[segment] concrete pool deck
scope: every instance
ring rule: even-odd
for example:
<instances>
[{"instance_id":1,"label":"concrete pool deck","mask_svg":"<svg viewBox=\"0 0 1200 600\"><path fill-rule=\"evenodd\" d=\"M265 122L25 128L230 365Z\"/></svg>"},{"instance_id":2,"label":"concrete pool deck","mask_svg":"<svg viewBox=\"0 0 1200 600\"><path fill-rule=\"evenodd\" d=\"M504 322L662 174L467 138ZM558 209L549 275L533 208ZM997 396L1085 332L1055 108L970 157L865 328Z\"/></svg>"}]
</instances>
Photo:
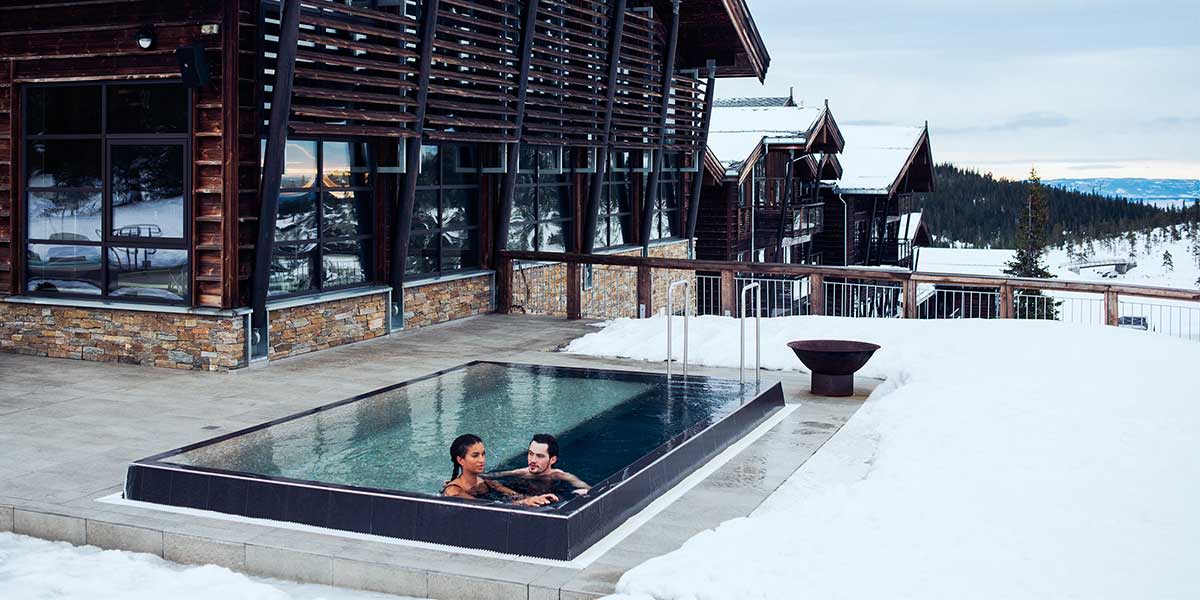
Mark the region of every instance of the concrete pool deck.
<instances>
[{"instance_id":1,"label":"concrete pool deck","mask_svg":"<svg viewBox=\"0 0 1200 600\"><path fill-rule=\"evenodd\" d=\"M0 529L37 537L154 554L179 563L216 564L247 573L419 597L451 599L486 598L590 598L609 594L627 569L676 548L693 535L729 519L747 515L845 423L879 381L858 379L855 398L820 398L809 396L807 375L764 371L764 381L782 380L786 399L796 410L582 570L350 538L328 534L98 502L98 498L119 492L131 461L477 359L662 372L663 364L571 356L553 350L594 328L585 323L538 317L487 315L276 362L228 375L0 354ZM737 378L737 370L693 368L692 373Z\"/></svg>"}]
</instances>

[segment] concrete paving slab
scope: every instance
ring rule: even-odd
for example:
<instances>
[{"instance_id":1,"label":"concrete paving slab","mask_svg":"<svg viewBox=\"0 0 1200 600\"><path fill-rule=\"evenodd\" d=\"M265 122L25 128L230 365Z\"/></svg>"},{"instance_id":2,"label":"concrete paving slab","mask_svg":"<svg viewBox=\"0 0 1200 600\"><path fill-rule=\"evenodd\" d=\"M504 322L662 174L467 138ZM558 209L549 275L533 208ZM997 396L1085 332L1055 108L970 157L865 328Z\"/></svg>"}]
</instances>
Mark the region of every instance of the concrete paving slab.
<instances>
[{"instance_id":1,"label":"concrete paving slab","mask_svg":"<svg viewBox=\"0 0 1200 600\"><path fill-rule=\"evenodd\" d=\"M663 373L663 364L575 356L553 351L572 339L593 330L587 323L552 318L488 315L221 374L0 354L0 528L45 538L153 553L178 563L219 565L252 573L397 594L443 598L596 598L610 593L623 572L649 558L674 550L693 535L732 517L747 515L849 419L877 381L859 380L859 396L843 400L818 399L807 394L808 380L803 374L768 372L764 381L783 381L786 400L798 409L583 570L379 542L95 501L98 497L120 491L127 465L134 460L478 359ZM737 369L692 368L692 373L737 378Z\"/></svg>"}]
</instances>

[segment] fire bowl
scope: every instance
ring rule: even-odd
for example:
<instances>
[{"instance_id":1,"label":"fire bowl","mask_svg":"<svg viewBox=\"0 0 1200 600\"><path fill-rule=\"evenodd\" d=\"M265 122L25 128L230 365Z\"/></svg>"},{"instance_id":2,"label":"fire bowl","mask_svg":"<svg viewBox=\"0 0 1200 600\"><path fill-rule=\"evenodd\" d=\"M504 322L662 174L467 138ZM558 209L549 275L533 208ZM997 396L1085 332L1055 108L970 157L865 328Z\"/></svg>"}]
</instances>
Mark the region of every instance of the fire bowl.
<instances>
[{"instance_id":1,"label":"fire bowl","mask_svg":"<svg viewBox=\"0 0 1200 600\"><path fill-rule=\"evenodd\" d=\"M842 340L804 340L789 342L788 346L811 372L811 390L814 394L826 396L849 396L853 394L853 374L865 365L879 346L871 343Z\"/></svg>"}]
</instances>

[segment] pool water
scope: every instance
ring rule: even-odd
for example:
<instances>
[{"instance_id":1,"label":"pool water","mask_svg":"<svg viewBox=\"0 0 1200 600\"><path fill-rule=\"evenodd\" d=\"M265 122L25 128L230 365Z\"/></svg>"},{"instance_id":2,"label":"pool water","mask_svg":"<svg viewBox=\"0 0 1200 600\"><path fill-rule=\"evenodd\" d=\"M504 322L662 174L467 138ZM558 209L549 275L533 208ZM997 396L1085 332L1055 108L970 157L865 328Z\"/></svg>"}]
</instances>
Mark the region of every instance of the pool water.
<instances>
[{"instance_id":1,"label":"pool water","mask_svg":"<svg viewBox=\"0 0 1200 600\"><path fill-rule=\"evenodd\" d=\"M607 374L603 371L489 363L473 363L463 367L359 397L164 458L162 462L225 471L412 493L438 494L451 474L448 446L459 434L472 433L483 437L488 453L488 471L525 467L529 438L535 433L551 433L560 440L559 466L593 485L609 478L686 430L733 411L749 398L735 382L692 378L686 383L656 375Z\"/></svg>"}]
</instances>

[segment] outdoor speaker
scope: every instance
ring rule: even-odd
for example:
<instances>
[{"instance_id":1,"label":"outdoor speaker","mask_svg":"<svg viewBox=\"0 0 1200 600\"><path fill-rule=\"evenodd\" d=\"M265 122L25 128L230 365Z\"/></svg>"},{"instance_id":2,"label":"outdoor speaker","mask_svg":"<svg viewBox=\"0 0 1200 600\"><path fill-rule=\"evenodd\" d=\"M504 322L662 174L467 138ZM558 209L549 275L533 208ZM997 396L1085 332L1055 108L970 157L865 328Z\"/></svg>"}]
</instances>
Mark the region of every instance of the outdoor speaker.
<instances>
[{"instance_id":1,"label":"outdoor speaker","mask_svg":"<svg viewBox=\"0 0 1200 600\"><path fill-rule=\"evenodd\" d=\"M202 46L196 42L190 45L179 47L175 52L184 86L195 88L206 86L210 80L210 72L208 63Z\"/></svg>"}]
</instances>

